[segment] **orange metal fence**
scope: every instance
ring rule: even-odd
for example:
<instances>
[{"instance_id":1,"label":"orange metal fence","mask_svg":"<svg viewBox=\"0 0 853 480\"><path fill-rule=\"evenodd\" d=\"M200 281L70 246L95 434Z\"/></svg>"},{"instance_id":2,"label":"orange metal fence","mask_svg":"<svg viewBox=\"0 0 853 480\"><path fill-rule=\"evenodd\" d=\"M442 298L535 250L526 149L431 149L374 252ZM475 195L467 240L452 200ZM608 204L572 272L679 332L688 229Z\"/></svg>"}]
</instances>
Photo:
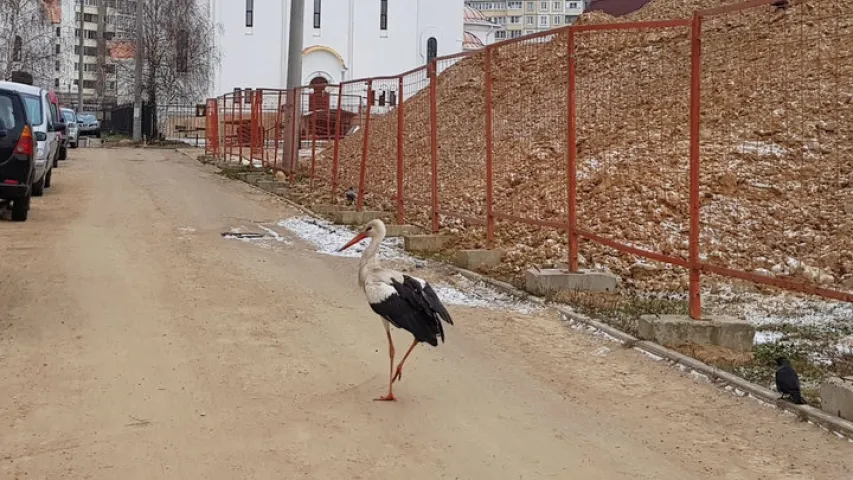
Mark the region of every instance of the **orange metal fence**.
<instances>
[{"instance_id":1,"label":"orange metal fence","mask_svg":"<svg viewBox=\"0 0 853 480\"><path fill-rule=\"evenodd\" d=\"M853 106L853 62L842 47L853 38L853 10L836 0L794 4L785 12L773 11L772 0L753 0L734 6L697 12L690 19L573 26L490 45L481 51L439 58L428 65L396 76L347 81L339 85L305 86L294 92L275 90L231 93L208 101L207 152L238 161L310 178L312 189L340 200L349 187L357 191L357 208L371 207L396 212L396 221L419 223L434 230L485 226L479 241L485 246L500 243L496 231L547 249L542 258L567 257L570 270L578 271L580 250L607 247L618 255L637 256L687 270L691 318L701 317L700 276L704 272L851 302L853 295L839 287L838 279L853 276L853 226L836 207L853 198L853 123L843 112ZM781 274L769 259L780 254L824 264L825 270L787 264ZM287 137L300 156L294 164L284 150Z\"/></svg>"}]
</instances>

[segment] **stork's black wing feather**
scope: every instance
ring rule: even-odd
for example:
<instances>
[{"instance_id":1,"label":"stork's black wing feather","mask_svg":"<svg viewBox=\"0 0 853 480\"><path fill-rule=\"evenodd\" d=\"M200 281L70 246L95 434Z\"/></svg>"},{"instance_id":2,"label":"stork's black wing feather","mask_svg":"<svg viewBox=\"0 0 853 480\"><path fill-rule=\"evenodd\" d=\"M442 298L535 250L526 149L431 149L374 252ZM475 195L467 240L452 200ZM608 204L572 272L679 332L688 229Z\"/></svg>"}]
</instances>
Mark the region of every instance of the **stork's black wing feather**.
<instances>
[{"instance_id":1,"label":"stork's black wing feather","mask_svg":"<svg viewBox=\"0 0 853 480\"><path fill-rule=\"evenodd\" d=\"M428 343L433 346L437 346L439 337L444 343L444 333L441 321L445 321L452 325L452 320L446 309L441 303L434 291L428 284L422 285L417 279L404 275L402 283L392 279L392 285L397 293L376 304L371 304L371 309L397 327L410 331L418 341Z\"/></svg>"}]
</instances>

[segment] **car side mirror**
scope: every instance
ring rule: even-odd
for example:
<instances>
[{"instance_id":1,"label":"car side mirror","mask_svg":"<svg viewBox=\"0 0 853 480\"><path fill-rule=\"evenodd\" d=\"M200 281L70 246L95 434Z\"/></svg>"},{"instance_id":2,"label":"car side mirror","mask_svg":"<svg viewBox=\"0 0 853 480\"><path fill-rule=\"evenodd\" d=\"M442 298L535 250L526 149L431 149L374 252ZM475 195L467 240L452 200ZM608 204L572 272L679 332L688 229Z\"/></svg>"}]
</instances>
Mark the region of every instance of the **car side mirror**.
<instances>
[{"instance_id":1,"label":"car side mirror","mask_svg":"<svg viewBox=\"0 0 853 480\"><path fill-rule=\"evenodd\" d=\"M57 122L53 124L53 130L56 132L62 133L66 132L67 127L65 123L61 123Z\"/></svg>"}]
</instances>

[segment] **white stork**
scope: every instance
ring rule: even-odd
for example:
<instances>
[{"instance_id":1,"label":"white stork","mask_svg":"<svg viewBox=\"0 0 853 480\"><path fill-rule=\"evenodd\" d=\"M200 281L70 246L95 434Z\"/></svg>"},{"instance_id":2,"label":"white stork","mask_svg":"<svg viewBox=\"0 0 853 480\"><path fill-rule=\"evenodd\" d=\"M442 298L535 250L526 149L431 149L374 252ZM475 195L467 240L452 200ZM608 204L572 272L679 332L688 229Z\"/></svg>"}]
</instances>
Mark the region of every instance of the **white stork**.
<instances>
[{"instance_id":1,"label":"white stork","mask_svg":"<svg viewBox=\"0 0 853 480\"><path fill-rule=\"evenodd\" d=\"M372 309L382 318L389 346L390 366L389 390L387 395L374 399L378 401L396 401L392 389L394 381L401 380L403 364L418 342L425 342L433 346L438 346L438 338L444 343L444 333L441 320L453 325L451 317L431 286L425 280L396 271L384 268L380 265L376 256L380 246L386 234L386 228L382 220L376 219L365 224L354 238L337 251L342 251L369 237L372 241L362 254L359 264L358 280ZM413 342L394 372L395 351L390 331L391 324L410 332L414 337Z\"/></svg>"}]
</instances>

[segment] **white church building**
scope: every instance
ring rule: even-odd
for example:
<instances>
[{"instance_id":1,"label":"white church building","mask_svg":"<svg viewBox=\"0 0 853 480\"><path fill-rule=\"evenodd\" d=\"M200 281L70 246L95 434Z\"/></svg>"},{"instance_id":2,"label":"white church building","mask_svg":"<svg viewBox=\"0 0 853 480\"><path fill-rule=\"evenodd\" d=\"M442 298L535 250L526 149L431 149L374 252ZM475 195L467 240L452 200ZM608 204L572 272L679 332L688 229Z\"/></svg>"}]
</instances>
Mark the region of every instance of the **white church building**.
<instances>
[{"instance_id":1,"label":"white church building","mask_svg":"<svg viewBox=\"0 0 853 480\"><path fill-rule=\"evenodd\" d=\"M302 81L304 86L320 76L333 85L346 80L402 73L425 64L427 59L427 43L433 37L437 43L437 55L442 56L462 51L464 11L463 0L305 0ZM286 84L290 0L208 0L214 23L219 27L217 42L221 59L216 71L212 95L220 95L238 88L284 88Z\"/></svg>"}]
</instances>

